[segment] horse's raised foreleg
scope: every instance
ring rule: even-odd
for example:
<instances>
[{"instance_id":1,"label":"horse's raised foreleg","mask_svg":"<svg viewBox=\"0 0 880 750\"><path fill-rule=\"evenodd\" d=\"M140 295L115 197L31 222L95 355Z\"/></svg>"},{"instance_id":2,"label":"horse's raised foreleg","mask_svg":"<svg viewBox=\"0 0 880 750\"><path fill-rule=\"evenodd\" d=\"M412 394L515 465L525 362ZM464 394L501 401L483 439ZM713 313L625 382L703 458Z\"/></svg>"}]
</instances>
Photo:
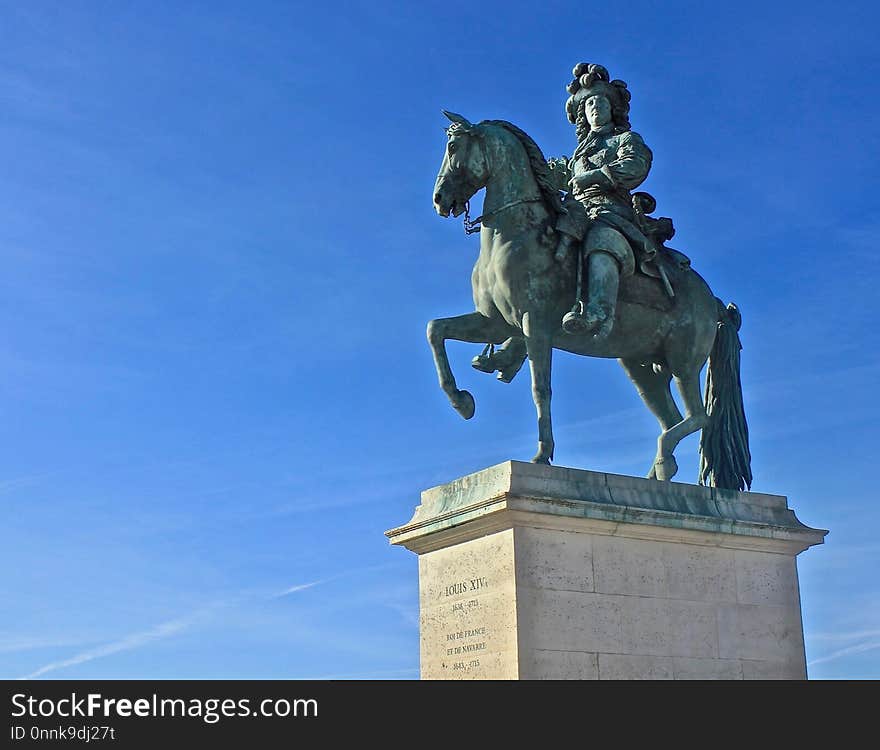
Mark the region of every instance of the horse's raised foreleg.
<instances>
[{"instance_id":1,"label":"horse's raised foreleg","mask_svg":"<svg viewBox=\"0 0 880 750\"><path fill-rule=\"evenodd\" d=\"M675 376L676 384L680 392L685 409L685 418L668 429L664 429L658 440L658 448L653 470L658 480L669 480L674 476L678 469L673 453L679 442L685 437L703 428L709 422L700 391L699 369L692 374L682 377Z\"/></svg>"},{"instance_id":2,"label":"horse's raised foreleg","mask_svg":"<svg viewBox=\"0 0 880 750\"><path fill-rule=\"evenodd\" d=\"M427 327L427 337L432 350L440 386L449 399L453 407L464 419L471 419L475 410L475 403L471 394L465 390L459 390L449 363L445 345L448 339L476 343L488 343L499 344L510 336L514 331L504 322L491 319L477 312L454 317L431 320Z\"/></svg>"},{"instance_id":3,"label":"horse's raised foreleg","mask_svg":"<svg viewBox=\"0 0 880 750\"><path fill-rule=\"evenodd\" d=\"M539 435L538 450L531 462L549 464L553 457L554 451L551 412L551 385L552 337L549 327L541 325L528 311L523 317L523 324L532 378L532 392L538 418L538 429Z\"/></svg>"}]
</instances>

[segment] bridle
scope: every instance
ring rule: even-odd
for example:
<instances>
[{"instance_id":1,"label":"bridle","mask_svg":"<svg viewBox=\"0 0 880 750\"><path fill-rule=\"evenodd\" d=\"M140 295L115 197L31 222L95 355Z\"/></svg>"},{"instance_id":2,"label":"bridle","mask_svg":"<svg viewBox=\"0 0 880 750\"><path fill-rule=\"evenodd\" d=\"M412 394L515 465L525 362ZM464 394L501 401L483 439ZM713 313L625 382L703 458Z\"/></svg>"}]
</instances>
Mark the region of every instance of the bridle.
<instances>
[{"instance_id":1,"label":"bridle","mask_svg":"<svg viewBox=\"0 0 880 750\"><path fill-rule=\"evenodd\" d=\"M470 219L469 206L469 200L465 201L465 207L463 223L464 232L468 235L479 232L482 227L482 222L486 219L499 214L513 207L524 204L538 202L542 202L543 198L539 197L529 198L522 198L510 201L497 208L482 214L474 219ZM476 127L462 131L478 141L482 158L488 172L489 169L489 161L488 154L484 138L482 136L475 133Z\"/></svg>"},{"instance_id":2,"label":"bridle","mask_svg":"<svg viewBox=\"0 0 880 750\"><path fill-rule=\"evenodd\" d=\"M464 231L467 235L472 234L481 230L481 222L488 217L494 216L508 209L519 205L528 203L541 202L543 199L539 197L533 198L524 198L511 201L491 211L486 212L475 219L471 220L469 214L469 201L465 201Z\"/></svg>"}]
</instances>

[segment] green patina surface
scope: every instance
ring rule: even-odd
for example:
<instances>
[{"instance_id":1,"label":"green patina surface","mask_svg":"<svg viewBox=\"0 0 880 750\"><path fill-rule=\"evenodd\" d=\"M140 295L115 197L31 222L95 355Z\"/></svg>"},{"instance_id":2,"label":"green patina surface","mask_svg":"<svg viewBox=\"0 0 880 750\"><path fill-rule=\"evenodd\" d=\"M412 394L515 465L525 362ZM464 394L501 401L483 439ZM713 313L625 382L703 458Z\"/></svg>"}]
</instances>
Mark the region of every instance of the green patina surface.
<instances>
[{"instance_id":1,"label":"green patina surface","mask_svg":"<svg viewBox=\"0 0 880 750\"><path fill-rule=\"evenodd\" d=\"M426 535L459 526L498 511L501 504L519 511L574 518L584 518L618 523L651 525L713 533L730 534L784 540L807 540L812 544L821 543L826 531L805 526L796 516L783 496L725 490L709 487L651 480L605 473L508 461L422 492L422 501L410 522L386 533L394 543L397 538Z\"/></svg>"},{"instance_id":2,"label":"green patina surface","mask_svg":"<svg viewBox=\"0 0 880 750\"><path fill-rule=\"evenodd\" d=\"M483 352L472 359L472 366L509 384L528 360L538 426L538 447L533 462L551 464L555 449L551 413L551 365L554 350L618 360L662 428L647 477L669 481L678 471L674 449L689 434L701 431L701 483L739 490L751 487L752 471L740 375L740 312L734 304L724 305L691 266L688 256L666 244L675 234L671 217L651 217L658 201L639 189L648 176L654 155L641 136L630 127L630 88L600 64L581 62L573 68L565 109L578 141L572 155L547 160L538 144L518 126L501 119L473 123L460 114L444 111L449 122L446 148L433 191L434 208L443 217L464 215L466 232L480 232L479 254L471 276L475 312L429 321L428 335L440 386L460 416L469 420L477 413L474 395L458 386L446 349L447 340L484 344ZM484 190L482 216L470 219L470 200ZM708 361L705 396L701 394L700 372ZM669 388L673 378L682 401L678 407ZM711 502L712 497L689 496L689 503Z\"/></svg>"}]
</instances>

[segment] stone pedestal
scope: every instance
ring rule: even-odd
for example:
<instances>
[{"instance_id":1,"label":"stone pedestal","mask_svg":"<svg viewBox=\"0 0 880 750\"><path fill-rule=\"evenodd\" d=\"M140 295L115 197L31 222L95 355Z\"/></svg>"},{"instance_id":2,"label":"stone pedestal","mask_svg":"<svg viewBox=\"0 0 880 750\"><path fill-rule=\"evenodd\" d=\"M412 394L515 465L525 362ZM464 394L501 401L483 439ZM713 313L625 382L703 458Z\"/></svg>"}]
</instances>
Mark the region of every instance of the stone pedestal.
<instances>
[{"instance_id":1,"label":"stone pedestal","mask_svg":"<svg viewBox=\"0 0 880 750\"><path fill-rule=\"evenodd\" d=\"M386 532L391 542L419 554L421 675L423 679L806 679L806 673L796 561L797 553L822 542L826 531L801 525L783 497L508 461L424 492L411 522Z\"/></svg>"}]
</instances>

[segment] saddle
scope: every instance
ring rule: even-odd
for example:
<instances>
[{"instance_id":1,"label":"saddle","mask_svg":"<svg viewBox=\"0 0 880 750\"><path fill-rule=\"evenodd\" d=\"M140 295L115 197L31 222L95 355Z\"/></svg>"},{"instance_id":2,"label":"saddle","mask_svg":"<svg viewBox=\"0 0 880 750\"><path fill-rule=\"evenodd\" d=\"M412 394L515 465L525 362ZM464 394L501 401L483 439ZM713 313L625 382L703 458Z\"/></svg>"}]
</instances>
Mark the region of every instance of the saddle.
<instances>
[{"instance_id":1,"label":"saddle","mask_svg":"<svg viewBox=\"0 0 880 750\"><path fill-rule=\"evenodd\" d=\"M674 305L675 287L679 277L691 267L691 261L685 254L664 244L675 235L672 219L668 217L655 218L649 215L656 209L656 200L645 191L632 194L632 202L636 223L643 233L647 241L637 248L636 273L620 281L619 300L643 305L664 311L671 310Z\"/></svg>"}]
</instances>

